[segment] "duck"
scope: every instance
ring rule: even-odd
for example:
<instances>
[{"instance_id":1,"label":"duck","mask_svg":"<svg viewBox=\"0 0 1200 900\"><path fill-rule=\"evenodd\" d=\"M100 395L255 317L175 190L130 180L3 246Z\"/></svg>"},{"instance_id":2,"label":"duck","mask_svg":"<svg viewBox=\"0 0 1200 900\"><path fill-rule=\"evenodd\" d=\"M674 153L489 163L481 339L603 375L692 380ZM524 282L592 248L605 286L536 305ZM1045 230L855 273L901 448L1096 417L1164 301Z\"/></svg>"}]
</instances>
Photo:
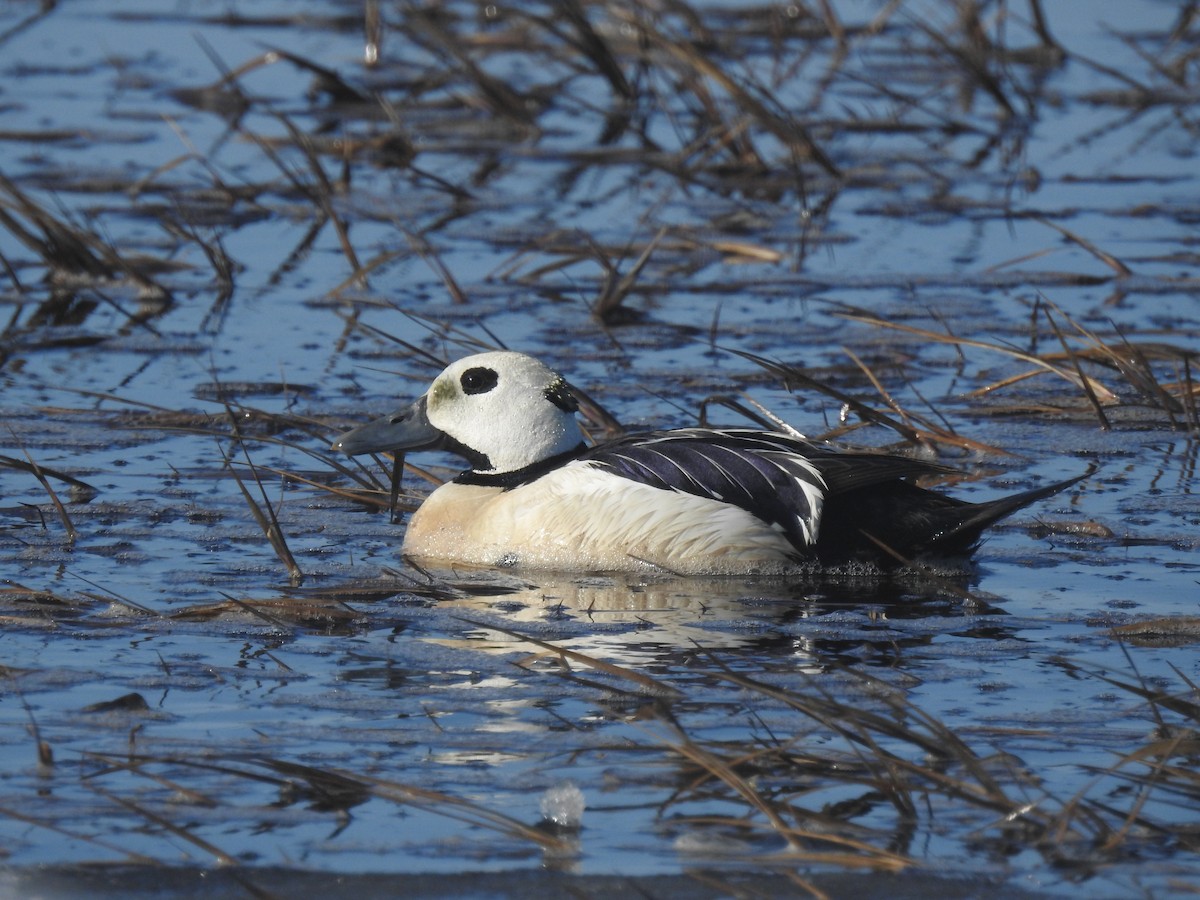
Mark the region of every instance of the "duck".
<instances>
[{"instance_id":1,"label":"duck","mask_svg":"<svg viewBox=\"0 0 1200 900\"><path fill-rule=\"evenodd\" d=\"M640 432L589 445L578 420L579 400L564 377L531 355L503 349L469 355L450 364L415 401L396 412L349 430L336 440L332 450L351 455L442 450L464 458L469 468L431 492L408 520L401 555L421 564L588 573L655 571L687 576L782 574L803 569L859 566L886 572L912 560L969 558L988 526L1077 482L1082 476L976 504L915 484L917 478L956 472L943 464L900 455L835 449L790 433L744 428L688 427Z\"/></svg>"}]
</instances>

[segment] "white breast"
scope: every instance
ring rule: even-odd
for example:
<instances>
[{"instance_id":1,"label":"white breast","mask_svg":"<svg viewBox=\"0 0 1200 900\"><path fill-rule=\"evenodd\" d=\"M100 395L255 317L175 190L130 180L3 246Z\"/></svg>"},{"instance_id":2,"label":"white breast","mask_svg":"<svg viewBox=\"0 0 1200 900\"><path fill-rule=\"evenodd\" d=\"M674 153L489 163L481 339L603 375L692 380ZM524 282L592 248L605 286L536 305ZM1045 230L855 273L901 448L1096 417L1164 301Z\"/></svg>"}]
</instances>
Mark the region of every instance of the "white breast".
<instances>
[{"instance_id":1,"label":"white breast","mask_svg":"<svg viewBox=\"0 0 1200 900\"><path fill-rule=\"evenodd\" d=\"M737 574L781 571L794 563L795 551L781 531L745 511L721 501L647 486L597 469L585 463L574 463L552 472L534 482L511 490L449 483L436 490L413 516L405 536L404 553L422 560L463 563L488 567L501 565L554 570L629 571L661 569L682 574Z\"/></svg>"}]
</instances>

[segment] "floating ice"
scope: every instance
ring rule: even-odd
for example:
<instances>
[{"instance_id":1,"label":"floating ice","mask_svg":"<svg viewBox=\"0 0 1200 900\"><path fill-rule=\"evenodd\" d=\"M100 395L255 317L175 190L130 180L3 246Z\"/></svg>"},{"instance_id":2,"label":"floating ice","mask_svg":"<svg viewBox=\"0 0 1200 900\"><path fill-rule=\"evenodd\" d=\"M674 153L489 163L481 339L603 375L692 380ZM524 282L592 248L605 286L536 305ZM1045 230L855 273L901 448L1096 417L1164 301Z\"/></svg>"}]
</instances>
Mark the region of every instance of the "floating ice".
<instances>
[{"instance_id":1,"label":"floating ice","mask_svg":"<svg viewBox=\"0 0 1200 900\"><path fill-rule=\"evenodd\" d=\"M543 795L540 802L540 810L544 821L565 829L580 829L582 822L582 817L586 804L583 792L573 783L568 781L560 783L548 789Z\"/></svg>"}]
</instances>

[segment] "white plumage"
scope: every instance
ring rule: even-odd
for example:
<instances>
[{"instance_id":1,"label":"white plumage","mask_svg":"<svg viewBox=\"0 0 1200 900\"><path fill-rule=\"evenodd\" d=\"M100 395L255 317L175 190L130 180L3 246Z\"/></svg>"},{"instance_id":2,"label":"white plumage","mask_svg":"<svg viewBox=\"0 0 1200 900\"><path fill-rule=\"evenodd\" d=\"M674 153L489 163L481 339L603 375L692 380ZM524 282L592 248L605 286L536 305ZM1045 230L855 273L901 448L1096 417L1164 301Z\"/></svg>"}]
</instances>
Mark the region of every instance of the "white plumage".
<instances>
[{"instance_id":1,"label":"white plumage","mask_svg":"<svg viewBox=\"0 0 1200 900\"><path fill-rule=\"evenodd\" d=\"M718 500L665 490L624 479L585 463L572 462L530 483L510 490L493 487L449 483L435 490L410 519L403 552L418 559L460 562L478 566L512 566L563 571L623 571L654 568L685 574L723 574L784 571L795 560L795 549L782 532L744 510Z\"/></svg>"}]
</instances>

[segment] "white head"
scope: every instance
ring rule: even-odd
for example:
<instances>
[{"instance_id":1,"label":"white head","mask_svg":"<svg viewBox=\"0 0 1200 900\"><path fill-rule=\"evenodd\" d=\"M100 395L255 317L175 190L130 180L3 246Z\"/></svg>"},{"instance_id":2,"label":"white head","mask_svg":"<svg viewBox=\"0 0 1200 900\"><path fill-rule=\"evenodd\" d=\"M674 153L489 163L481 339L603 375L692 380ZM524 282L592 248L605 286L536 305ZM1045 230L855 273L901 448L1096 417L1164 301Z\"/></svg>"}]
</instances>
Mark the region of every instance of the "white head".
<instances>
[{"instance_id":1,"label":"white head","mask_svg":"<svg viewBox=\"0 0 1200 900\"><path fill-rule=\"evenodd\" d=\"M424 396L408 408L348 432L333 447L352 455L370 452L443 448L463 455L478 473L499 475L512 472L577 448L584 440L574 414L577 404L563 378L534 358L517 352L497 351L469 356L450 365L436 378Z\"/></svg>"}]
</instances>

